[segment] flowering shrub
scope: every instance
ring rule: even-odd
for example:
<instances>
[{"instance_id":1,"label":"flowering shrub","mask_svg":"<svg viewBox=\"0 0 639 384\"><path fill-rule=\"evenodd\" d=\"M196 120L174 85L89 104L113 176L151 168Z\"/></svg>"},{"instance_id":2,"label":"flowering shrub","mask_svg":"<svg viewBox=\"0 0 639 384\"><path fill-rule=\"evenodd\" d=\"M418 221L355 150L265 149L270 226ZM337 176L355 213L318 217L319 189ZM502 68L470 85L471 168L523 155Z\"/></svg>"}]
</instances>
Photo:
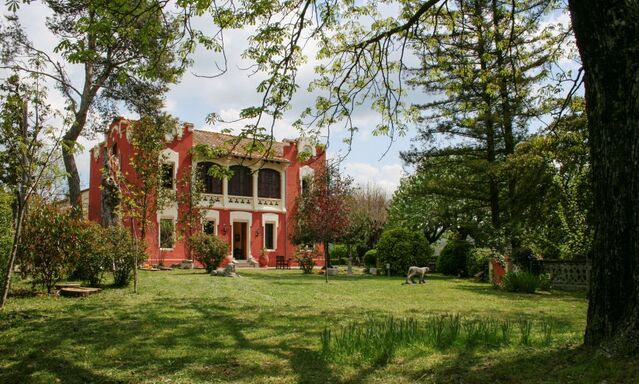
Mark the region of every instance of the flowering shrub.
<instances>
[{"instance_id":1,"label":"flowering shrub","mask_svg":"<svg viewBox=\"0 0 639 384\"><path fill-rule=\"evenodd\" d=\"M299 250L295 253L295 257L298 263L305 274L311 274L315 264L314 258L319 257L320 253L316 247L312 247L314 248L310 250L297 249Z\"/></svg>"},{"instance_id":2,"label":"flowering shrub","mask_svg":"<svg viewBox=\"0 0 639 384\"><path fill-rule=\"evenodd\" d=\"M227 243L216 236L202 233L199 233L189 238L189 243L195 259L204 265L207 272L212 272L218 268L223 258L228 254L229 246Z\"/></svg>"}]
</instances>

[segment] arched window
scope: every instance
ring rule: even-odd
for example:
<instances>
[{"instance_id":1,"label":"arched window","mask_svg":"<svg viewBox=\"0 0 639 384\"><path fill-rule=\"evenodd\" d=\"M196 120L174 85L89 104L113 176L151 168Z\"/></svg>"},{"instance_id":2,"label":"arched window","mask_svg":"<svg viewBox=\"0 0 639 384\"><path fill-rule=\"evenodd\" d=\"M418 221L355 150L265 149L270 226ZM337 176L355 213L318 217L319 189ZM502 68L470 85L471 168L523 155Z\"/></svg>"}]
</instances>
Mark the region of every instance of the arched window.
<instances>
[{"instance_id":1,"label":"arched window","mask_svg":"<svg viewBox=\"0 0 639 384\"><path fill-rule=\"evenodd\" d=\"M275 198L281 198L281 180L280 173L276 170L264 168L265 169L260 169L258 177L258 197Z\"/></svg>"},{"instance_id":2,"label":"arched window","mask_svg":"<svg viewBox=\"0 0 639 384\"><path fill-rule=\"evenodd\" d=\"M197 164L197 168L198 178L203 188L202 192L210 194L222 194L223 192L222 180L208 174L209 168L215 164L211 162L202 162Z\"/></svg>"},{"instance_id":3,"label":"arched window","mask_svg":"<svg viewBox=\"0 0 639 384\"><path fill-rule=\"evenodd\" d=\"M252 177L250 169L247 167L238 165L230 166L230 170L234 173L228 184L228 191L229 195L240 196L252 196Z\"/></svg>"}]
</instances>

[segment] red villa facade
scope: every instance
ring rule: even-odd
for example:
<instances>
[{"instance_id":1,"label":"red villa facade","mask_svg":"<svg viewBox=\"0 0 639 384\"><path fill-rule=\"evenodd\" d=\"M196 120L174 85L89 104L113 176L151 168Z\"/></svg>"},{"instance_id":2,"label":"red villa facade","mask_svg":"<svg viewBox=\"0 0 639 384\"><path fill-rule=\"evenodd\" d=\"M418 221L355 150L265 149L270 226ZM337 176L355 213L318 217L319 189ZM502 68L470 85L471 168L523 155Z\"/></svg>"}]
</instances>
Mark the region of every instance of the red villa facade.
<instances>
[{"instance_id":1,"label":"red villa facade","mask_svg":"<svg viewBox=\"0 0 639 384\"><path fill-rule=\"evenodd\" d=\"M246 153L241 141L227 158L195 161L189 149L202 144L215 148L224 146L234 137L219 133L194 129L192 123L177 127L165 139L166 145L162 153L166 175L166 187L175 190L189 187L177 183L193 166L203 185L202 199L205 203L202 230L218 236L230 244L230 251L239 262L251 257L258 260L263 250L269 257L269 266L275 266L276 256L283 256L287 259L293 258L295 248L289 237L291 212L296 198L302 189L302 182L325 166L326 154L322 148L303 138L273 143L270 155L264 160L257 154L253 157ZM129 160L134 153L127 133L131 122L120 117L111 124L105 135L105 141L91 150L89 201L89 220L101 222L102 176L106 155L111 164L117 164L118 170L134 183L136 177ZM146 234L147 251L150 264L170 265L181 262L188 258L185 246L185 239L175 236L181 211L189 208L180 206L177 201L171 201L152 219ZM232 178L218 179L208 175L205 171L213 164L228 167L234 172ZM311 156L300 156L301 152Z\"/></svg>"}]
</instances>

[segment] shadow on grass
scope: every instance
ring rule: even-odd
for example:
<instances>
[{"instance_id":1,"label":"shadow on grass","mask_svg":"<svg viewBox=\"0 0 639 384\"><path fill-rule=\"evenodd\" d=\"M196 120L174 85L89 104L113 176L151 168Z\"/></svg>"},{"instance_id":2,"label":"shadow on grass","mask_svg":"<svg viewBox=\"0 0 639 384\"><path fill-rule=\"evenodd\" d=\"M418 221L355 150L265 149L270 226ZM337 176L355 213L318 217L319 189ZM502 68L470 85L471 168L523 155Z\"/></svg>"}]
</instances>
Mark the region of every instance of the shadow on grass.
<instances>
[{"instance_id":1,"label":"shadow on grass","mask_svg":"<svg viewBox=\"0 0 639 384\"><path fill-rule=\"evenodd\" d=\"M512 300L516 300L520 299L525 300L533 300L556 299L582 301L586 299L586 295L584 292L564 291L538 292L533 294L508 292L501 289L498 289L487 283L475 283L465 282L454 286L454 289L458 289L477 294L497 297Z\"/></svg>"},{"instance_id":2,"label":"shadow on grass","mask_svg":"<svg viewBox=\"0 0 639 384\"><path fill-rule=\"evenodd\" d=\"M602 356L598 351L584 347L565 347L542 350L523 349L515 358L498 361L491 360L480 354L476 354L474 350L462 350L455 354L450 354L438 364L430 367L417 370L410 375L413 382L446 383L561 383L639 383L639 369L637 364L639 359L630 357L613 359Z\"/></svg>"},{"instance_id":3,"label":"shadow on grass","mask_svg":"<svg viewBox=\"0 0 639 384\"><path fill-rule=\"evenodd\" d=\"M166 301L157 299L148 304L121 312L112 317L100 315L110 310L109 303L78 301L68 311L45 319L40 311L21 312L18 319L0 318L0 330L15 331L0 344L0 383L21 383L36 382L38 377L47 378L42 382L84 382L101 383L143 381L155 382L166 376L186 377L184 381L217 379L254 381L257 377L276 377L293 372L304 382L319 382L336 381L329 375L319 374L323 366L316 353L303 347L308 338L315 341L316 337L302 333L291 338L291 325L311 330L317 316L297 316L293 313L286 314L261 311L257 307L243 306L241 312L230 305L192 302L167 305ZM269 336L262 338L255 335L262 333ZM283 342L272 342L280 337ZM244 313L258 316L245 317Z\"/></svg>"}]
</instances>

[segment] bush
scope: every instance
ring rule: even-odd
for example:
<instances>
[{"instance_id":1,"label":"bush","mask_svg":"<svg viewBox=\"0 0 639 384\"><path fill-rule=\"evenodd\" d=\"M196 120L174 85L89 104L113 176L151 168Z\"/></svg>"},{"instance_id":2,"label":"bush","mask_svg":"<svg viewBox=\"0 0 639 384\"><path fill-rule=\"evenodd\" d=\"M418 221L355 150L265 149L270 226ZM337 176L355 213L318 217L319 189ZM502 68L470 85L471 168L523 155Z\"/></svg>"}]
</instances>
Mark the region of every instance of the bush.
<instances>
[{"instance_id":1,"label":"bush","mask_svg":"<svg viewBox=\"0 0 639 384\"><path fill-rule=\"evenodd\" d=\"M96 223L84 221L80 221L75 224L77 227L77 243L76 243L78 255L76 269L74 276L80 279L86 284L93 286L99 286L102 282L104 274L109 268L109 258L110 248L104 240L105 234L105 230Z\"/></svg>"},{"instance_id":2,"label":"bush","mask_svg":"<svg viewBox=\"0 0 639 384\"><path fill-rule=\"evenodd\" d=\"M376 267L377 265L377 257L378 251L375 249L371 249L364 254L364 264L366 268Z\"/></svg>"},{"instance_id":3,"label":"bush","mask_svg":"<svg viewBox=\"0 0 639 384\"><path fill-rule=\"evenodd\" d=\"M313 269L315 265L314 257L315 258L320 256L318 249L314 246L312 250L298 249L295 254L295 257L302 270L304 274L311 274Z\"/></svg>"},{"instance_id":4,"label":"bush","mask_svg":"<svg viewBox=\"0 0 639 384\"><path fill-rule=\"evenodd\" d=\"M136 244L135 240L126 228L119 226L112 226L104 229L109 254L111 255L111 268L113 272L114 284L117 287L127 287L130 283L137 259L138 262L145 259L144 247L143 244Z\"/></svg>"},{"instance_id":5,"label":"bush","mask_svg":"<svg viewBox=\"0 0 639 384\"><path fill-rule=\"evenodd\" d=\"M423 234L419 232L412 232L406 229L400 228L396 228L385 231L381 236L376 248L378 262L381 268L386 269L386 264L390 264L390 273L394 275L404 275L410 266L425 266L432 256L433 252Z\"/></svg>"},{"instance_id":6,"label":"bush","mask_svg":"<svg viewBox=\"0 0 639 384\"><path fill-rule=\"evenodd\" d=\"M348 257L348 246L343 244L334 244L330 251L331 264L338 265L343 265L347 263Z\"/></svg>"},{"instance_id":7,"label":"bush","mask_svg":"<svg viewBox=\"0 0 639 384\"><path fill-rule=\"evenodd\" d=\"M51 205L34 205L24 223L18 258L20 266L21 274L32 276L34 285L39 284L50 293L57 282L68 275L75 267L78 256L76 242L78 238L79 227L72 222L67 214L60 211Z\"/></svg>"},{"instance_id":8,"label":"bush","mask_svg":"<svg viewBox=\"0 0 639 384\"><path fill-rule=\"evenodd\" d=\"M445 275L462 276L468 276L467 260L470 256L472 246L469 242L462 240L453 240L448 242L441 252L437 260L437 270Z\"/></svg>"},{"instance_id":9,"label":"bush","mask_svg":"<svg viewBox=\"0 0 639 384\"><path fill-rule=\"evenodd\" d=\"M228 254L229 246L227 243L216 236L203 233L199 233L190 237L189 242L195 260L196 260L204 265L207 272L210 273L218 268L223 258Z\"/></svg>"},{"instance_id":10,"label":"bush","mask_svg":"<svg viewBox=\"0 0 639 384\"><path fill-rule=\"evenodd\" d=\"M543 273L538 276L539 281L539 285L538 289L544 291L550 291L552 288L552 284L551 275L548 273Z\"/></svg>"},{"instance_id":11,"label":"bush","mask_svg":"<svg viewBox=\"0 0 639 384\"><path fill-rule=\"evenodd\" d=\"M473 248L468 252L466 262L466 269L469 276L473 276L481 272L484 272L484 278L488 278L488 264L491 258L494 257L493 251L489 248Z\"/></svg>"},{"instance_id":12,"label":"bush","mask_svg":"<svg viewBox=\"0 0 639 384\"><path fill-rule=\"evenodd\" d=\"M513 249L512 254L512 260L514 264L518 266L521 270L537 275L541 273L542 269L542 264L537 256L533 252L530 248L524 247L518 247Z\"/></svg>"},{"instance_id":13,"label":"bush","mask_svg":"<svg viewBox=\"0 0 639 384\"><path fill-rule=\"evenodd\" d=\"M504 277L502 281L503 289L509 292L513 292L534 293L539 286L539 278L531 273L525 272L508 272Z\"/></svg>"},{"instance_id":14,"label":"bush","mask_svg":"<svg viewBox=\"0 0 639 384\"><path fill-rule=\"evenodd\" d=\"M13 220L11 203L12 205L12 196L0 189L0 276L2 276L8 261L11 251L13 239L13 230L12 226Z\"/></svg>"}]
</instances>

